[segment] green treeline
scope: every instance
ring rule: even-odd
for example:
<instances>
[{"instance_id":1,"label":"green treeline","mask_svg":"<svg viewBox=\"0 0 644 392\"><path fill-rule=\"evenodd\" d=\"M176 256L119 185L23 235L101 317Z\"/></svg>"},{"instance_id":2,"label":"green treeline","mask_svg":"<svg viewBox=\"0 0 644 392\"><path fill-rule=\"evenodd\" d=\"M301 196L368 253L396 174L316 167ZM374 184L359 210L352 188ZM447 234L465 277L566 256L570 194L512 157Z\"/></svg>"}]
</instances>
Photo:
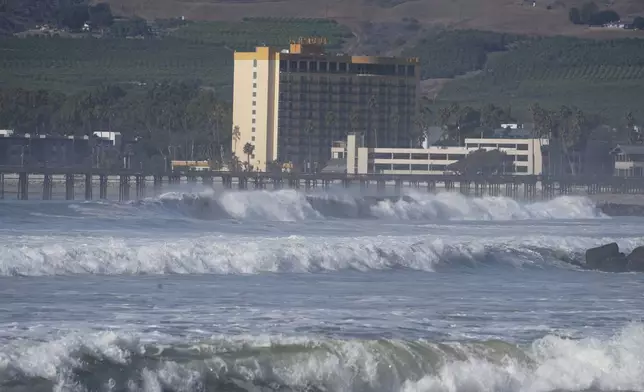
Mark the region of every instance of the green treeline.
<instances>
[{"instance_id":1,"label":"green treeline","mask_svg":"<svg viewBox=\"0 0 644 392\"><path fill-rule=\"evenodd\" d=\"M74 135L88 135L95 131L118 131L129 140L138 140L137 147L149 160L146 164L158 167L166 164L169 159L209 159L220 163L231 146L231 108L229 103L219 99L212 90L202 88L199 83L177 82L164 82L143 87L109 85L82 92L67 95L57 92L42 90L31 91L20 89L0 89L0 123L19 133Z\"/></svg>"}]
</instances>

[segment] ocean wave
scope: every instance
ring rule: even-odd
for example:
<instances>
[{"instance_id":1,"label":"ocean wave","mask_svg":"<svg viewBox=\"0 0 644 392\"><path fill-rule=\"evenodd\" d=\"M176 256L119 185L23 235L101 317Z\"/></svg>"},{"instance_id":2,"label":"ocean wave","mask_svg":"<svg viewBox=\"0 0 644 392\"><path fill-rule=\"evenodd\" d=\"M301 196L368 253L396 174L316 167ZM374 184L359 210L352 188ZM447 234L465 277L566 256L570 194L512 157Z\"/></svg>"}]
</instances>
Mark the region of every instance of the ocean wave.
<instances>
[{"instance_id":1,"label":"ocean wave","mask_svg":"<svg viewBox=\"0 0 644 392\"><path fill-rule=\"evenodd\" d=\"M428 236L326 237L322 236L252 237L236 236L210 236L176 239L131 239L83 236L82 241L75 237L57 236L53 237L27 236L5 237L0 247L0 276L31 276L85 274L116 275L149 274L248 274L271 273L303 273L348 270L366 271L373 270L404 269L431 271L442 268L487 266L496 265L515 268L556 266L570 268L570 262L582 261L585 249L614 241L626 252L644 243L644 237L632 238L606 238L547 236L523 236L486 239L471 237L439 238Z\"/></svg>"},{"instance_id":2,"label":"ocean wave","mask_svg":"<svg viewBox=\"0 0 644 392\"><path fill-rule=\"evenodd\" d=\"M46 342L12 341L0 348L0 389L7 392L82 391L129 391L156 392L205 391L301 391L474 392L504 391L511 392L591 391L644 391L644 326L632 323L610 338L571 339L551 334L524 346L501 341L473 342L435 342L424 340L342 340L320 337L248 336L215 336L208 340L180 342L175 339L167 341L142 341L139 337L108 332L86 334L74 333L60 339Z\"/></svg>"},{"instance_id":3,"label":"ocean wave","mask_svg":"<svg viewBox=\"0 0 644 392\"><path fill-rule=\"evenodd\" d=\"M334 218L368 218L375 219L449 221L458 220L532 220L555 219L593 219L605 217L588 198L564 196L549 201L530 203L524 203L505 197L486 197L478 198L466 197L460 194L446 192L435 194L409 192L404 195L393 197L356 195L337 193L305 193L294 190L264 191L226 191L218 194L211 190L198 193L186 193L170 192L157 197L134 202L129 205L145 210L149 209L182 215L198 219L227 219L246 220L299 221Z\"/></svg>"}]
</instances>

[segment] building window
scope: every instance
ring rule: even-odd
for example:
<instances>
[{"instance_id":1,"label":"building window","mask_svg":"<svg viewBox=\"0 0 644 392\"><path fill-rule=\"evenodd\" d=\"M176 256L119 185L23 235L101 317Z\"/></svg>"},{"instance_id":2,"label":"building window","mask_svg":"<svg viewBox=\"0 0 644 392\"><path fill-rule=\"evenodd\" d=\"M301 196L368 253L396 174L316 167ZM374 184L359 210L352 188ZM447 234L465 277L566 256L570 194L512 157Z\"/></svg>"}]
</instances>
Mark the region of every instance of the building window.
<instances>
[{"instance_id":1,"label":"building window","mask_svg":"<svg viewBox=\"0 0 644 392\"><path fill-rule=\"evenodd\" d=\"M528 149L528 144L518 144L517 146L517 150L522 151L527 151Z\"/></svg>"},{"instance_id":2,"label":"building window","mask_svg":"<svg viewBox=\"0 0 644 392\"><path fill-rule=\"evenodd\" d=\"M410 165L408 164L393 164L393 170L403 171L409 171L410 169Z\"/></svg>"},{"instance_id":3,"label":"building window","mask_svg":"<svg viewBox=\"0 0 644 392\"><path fill-rule=\"evenodd\" d=\"M257 61L255 58L253 61L253 67L257 67Z\"/></svg>"},{"instance_id":4,"label":"building window","mask_svg":"<svg viewBox=\"0 0 644 392\"><path fill-rule=\"evenodd\" d=\"M393 159L410 159L410 154L406 153L394 153L393 155Z\"/></svg>"},{"instance_id":5,"label":"building window","mask_svg":"<svg viewBox=\"0 0 644 392\"><path fill-rule=\"evenodd\" d=\"M257 88L257 83L253 83L253 88Z\"/></svg>"},{"instance_id":6,"label":"building window","mask_svg":"<svg viewBox=\"0 0 644 392\"><path fill-rule=\"evenodd\" d=\"M256 91L255 93L254 91L252 94L253 97L256 97L257 95Z\"/></svg>"},{"instance_id":7,"label":"building window","mask_svg":"<svg viewBox=\"0 0 644 392\"><path fill-rule=\"evenodd\" d=\"M252 111L252 115L256 115L256 111L254 108Z\"/></svg>"},{"instance_id":8,"label":"building window","mask_svg":"<svg viewBox=\"0 0 644 392\"><path fill-rule=\"evenodd\" d=\"M254 143L255 139L255 136L252 136L251 138L251 142L252 140Z\"/></svg>"},{"instance_id":9,"label":"building window","mask_svg":"<svg viewBox=\"0 0 644 392\"><path fill-rule=\"evenodd\" d=\"M527 173L528 171L528 167L524 166L516 166L516 172L519 173Z\"/></svg>"},{"instance_id":10,"label":"building window","mask_svg":"<svg viewBox=\"0 0 644 392\"><path fill-rule=\"evenodd\" d=\"M252 118L252 123L255 124L256 123L256 119L254 118Z\"/></svg>"},{"instance_id":11,"label":"building window","mask_svg":"<svg viewBox=\"0 0 644 392\"><path fill-rule=\"evenodd\" d=\"M411 166L411 170L416 171L427 171L429 165L425 164L412 164Z\"/></svg>"},{"instance_id":12,"label":"building window","mask_svg":"<svg viewBox=\"0 0 644 392\"><path fill-rule=\"evenodd\" d=\"M525 162L529 161L528 160L528 156L526 155L517 155L516 157L516 161Z\"/></svg>"},{"instance_id":13,"label":"building window","mask_svg":"<svg viewBox=\"0 0 644 392\"><path fill-rule=\"evenodd\" d=\"M255 159L255 154L252 154L251 157L253 159Z\"/></svg>"},{"instance_id":14,"label":"building window","mask_svg":"<svg viewBox=\"0 0 644 392\"><path fill-rule=\"evenodd\" d=\"M256 130L256 128L254 127L252 127L252 132L255 132Z\"/></svg>"},{"instance_id":15,"label":"building window","mask_svg":"<svg viewBox=\"0 0 644 392\"><path fill-rule=\"evenodd\" d=\"M253 72L253 79L257 79L257 72Z\"/></svg>"},{"instance_id":16,"label":"building window","mask_svg":"<svg viewBox=\"0 0 644 392\"><path fill-rule=\"evenodd\" d=\"M256 106L256 101L252 101L252 106Z\"/></svg>"},{"instance_id":17,"label":"building window","mask_svg":"<svg viewBox=\"0 0 644 392\"><path fill-rule=\"evenodd\" d=\"M447 154L430 154L430 159L435 160L447 160Z\"/></svg>"}]
</instances>

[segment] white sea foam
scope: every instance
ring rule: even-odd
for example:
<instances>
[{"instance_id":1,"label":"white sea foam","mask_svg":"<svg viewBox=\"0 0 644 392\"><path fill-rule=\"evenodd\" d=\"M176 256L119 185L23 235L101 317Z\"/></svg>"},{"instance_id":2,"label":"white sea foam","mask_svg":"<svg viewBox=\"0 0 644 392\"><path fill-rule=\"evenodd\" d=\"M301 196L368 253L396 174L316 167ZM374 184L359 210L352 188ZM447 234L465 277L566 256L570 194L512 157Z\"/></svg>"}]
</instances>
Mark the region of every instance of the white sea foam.
<instances>
[{"instance_id":1,"label":"white sea foam","mask_svg":"<svg viewBox=\"0 0 644 392\"><path fill-rule=\"evenodd\" d=\"M67 237L63 236L45 237L5 237L0 247L0 275L9 276L24 275L29 276L71 274L253 274L267 272L304 272L333 271L351 269L360 271L405 268L428 271L451 264L475 266L482 263L505 264L509 266L525 266L568 265L556 260L564 257L573 258L590 247L616 241L625 252L644 242L644 237L630 239L548 236L507 236L490 239L471 237L438 238L434 236L319 237L314 236L258 237L234 237L210 235L178 239L133 239L94 237Z\"/></svg>"},{"instance_id":2,"label":"white sea foam","mask_svg":"<svg viewBox=\"0 0 644 392\"><path fill-rule=\"evenodd\" d=\"M456 193L445 193L431 194L415 192L411 192L407 194L413 198L413 202L405 200L391 201L381 201L371 209L375 216L383 218L395 218L403 220L432 219L440 218L450 220L517 220L540 219L588 219L605 217L602 213L598 212L590 199L582 197L559 197L549 201L529 203L523 203L507 197L494 197L472 198Z\"/></svg>"},{"instance_id":3,"label":"white sea foam","mask_svg":"<svg viewBox=\"0 0 644 392\"><path fill-rule=\"evenodd\" d=\"M575 340L549 335L525 347L499 342L477 342L445 343L425 341L380 340L337 340L309 337L257 336L214 336L211 340L199 342L164 342L144 344L135 336L120 336L113 332L86 334L76 333L60 339L43 343L18 341L0 348L0 382L5 381L8 370L15 386L18 379L27 386L31 380L45 379L66 391L74 386L83 391L86 384L111 383L115 387L132 386L132 390L149 392L222 389L218 382L232 382L243 390L255 390L262 385L268 390L298 390L314 388L337 391L463 392L483 392L498 391L519 392L644 390L644 326L632 323L610 338L591 337ZM96 363L89 371L73 372L89 365L83 358L93 358ZM119 379L110 378L119 373Z\"/></svg>"},{"instance_id":4,"label":"white sea foam","mask_svg":"<svg viewBox=\"0 0 644 392\"><path fill-rule=\"evenodd\" d=\"M318 193L308 194L294 190L264 191L249 191L245 192L229 191L218 193L211 190L198 193L167 193L157 198L149 199L137 204L146 207L159 205L198 218L231 218L243 220L301 221L314 219L367 217L394 220L423 220L442 221L465 220L521 220L586 219L607 218L602 213L598 212L591 200L583 197L560 197L549 201L529 203L521 202L505 197L491 197L475 198L447 192L432 194L417 192L408 192L403 199L389 198L380 201L375 197L338 193Z\"/></svg>"}]
</instances>

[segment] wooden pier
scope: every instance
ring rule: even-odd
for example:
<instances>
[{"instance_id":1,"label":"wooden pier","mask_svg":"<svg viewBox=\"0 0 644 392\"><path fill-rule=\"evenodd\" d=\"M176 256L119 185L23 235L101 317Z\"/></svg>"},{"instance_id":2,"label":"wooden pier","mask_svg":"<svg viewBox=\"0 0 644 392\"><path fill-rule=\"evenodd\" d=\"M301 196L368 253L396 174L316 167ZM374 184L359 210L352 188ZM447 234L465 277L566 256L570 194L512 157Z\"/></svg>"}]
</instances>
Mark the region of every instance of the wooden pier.
<instances>
[{"instance_id":1,"label":"wooden pier","mask_svg":"<svg viewBox=\"0 0 644 392\"><path fill-rule=\"evenodd\" d=\"M15 198L22 200L29 200L30 178L39 177L36 184L42 187L42 200L53 200L54 176L64 179L64 197L67 201L76 199L77 181L82 178L80 185L83 190L82 199L92 200L95 194L93 188L98 187L98 199L108 199L108 178L118 178L118 200L123 201L146 198L148 185L152 185L152 194L159 194L166 184L170 186L178 184L184 177L188 184L202 184L211 188L216 181L226 189L246 190L251 189L296 189L309 190L317 188L329 189L332 185L347 188L358 187L363 190L372 189L382 193L388 186L393 186L394 192L400 192L405 187L434 192L439 188L469 196L504 196L517 199L535 200L582 192L589 194L607 193L616 194L644 194L644 178L638 178L579 176L570 177L516 176L503 175L495 176L422 175L351 175L336 173L318 173L314 174L296 173L225 172L211 171L183 171L146 173L128 170L112 171L105 170L53 169L14 167L0 167L0 199L7 199L7 177L17 178Z\"/></svg>"}]
</instances>

